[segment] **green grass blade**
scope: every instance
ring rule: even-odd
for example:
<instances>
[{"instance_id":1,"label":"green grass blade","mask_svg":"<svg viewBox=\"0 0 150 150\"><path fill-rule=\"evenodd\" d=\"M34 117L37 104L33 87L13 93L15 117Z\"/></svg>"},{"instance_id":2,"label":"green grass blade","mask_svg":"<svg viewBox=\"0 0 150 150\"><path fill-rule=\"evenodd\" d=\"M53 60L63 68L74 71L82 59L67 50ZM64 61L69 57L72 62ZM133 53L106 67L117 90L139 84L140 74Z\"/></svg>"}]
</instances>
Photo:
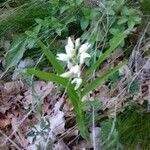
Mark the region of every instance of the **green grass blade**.
<instances>
[{"instance_id":1,"label":"green grass blade","mask_svg":"<svg viewBox=\"0 0 150 150\"><path fill-rule=\"evenodd\" d=\"M43 80L45 80L55 82L62 85L66 87L68 83L68 80L66 79L51 73L46 72L37 70L30 68L32 69L26 69L26 73L33 75L34 75L39 78Z\"/></svg>"},{"instance_id":2,"label":"green grass blade","mask_svg":"<svg viewBox=\"0 0 150 150\"><path fill-rule=\"evenodd\" d=\"M104 52L99 58L96 62L96 63L91 66L87 71L84 77L82 78L86 81L87 80L90 75L91 75L93 71L97 69L100 64L108 57L109 57L112 52L116 49L125 38L127 36L127 32L125 30L125 32L118 34L119 35L115 37L112 43L112 44L109 49Z\"/></svg>"},{"instance_id":3,"label":"green grass blade","mask_svg":"<svg viewBox=\"0 0 150 150\"><path fill-rule=\"evenodd\" d=\"M38 39L37 42L38 45L40 46L43 51L43 52L47 58L54 68L58 74L60 74L64 72L64 70L62 66L60 64L56 58L56 56L54 56L54 55L45 45L42 41Z\"/></svg>"},{"instance_id":4,"label":"green grass blade","mask_svg":"<svg viewBox=\"0 0 150 150\"><path fill-rule=\"evenodd\" d=\"M104 73L103 74L103 75L99 77L86 86L85 87L82 92L81 96L83 97L84 96L91 91L95 89L99 86L100 86L100 84L108 79L108 77L115 73L116 71L124 65L127 63L125 62L122 63L118 65L112 69L107 71Z\"/></svg>"}]
</instances>

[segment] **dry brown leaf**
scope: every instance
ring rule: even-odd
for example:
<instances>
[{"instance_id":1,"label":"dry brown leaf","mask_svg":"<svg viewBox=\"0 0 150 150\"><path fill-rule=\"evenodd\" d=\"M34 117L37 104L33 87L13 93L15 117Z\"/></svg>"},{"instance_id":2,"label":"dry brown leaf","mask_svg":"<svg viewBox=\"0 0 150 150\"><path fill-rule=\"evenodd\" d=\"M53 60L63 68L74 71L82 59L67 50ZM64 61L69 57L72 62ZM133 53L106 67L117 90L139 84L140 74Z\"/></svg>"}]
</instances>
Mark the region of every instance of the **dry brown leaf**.
<instances>
[{"instance_id":1,"label":"dry brown leaf","mask_svg":"<svg viewBox=\"0 0 150 150\"><path fill-rule=\"evenodd\" d=\"M0 137L0 145L3 145L1 146L0 146L0 150L9 150L9 148L7 144L5 142L5 138L1 136Z\"/></svg>"},{"instance_id":2,"label":"dry brown leaf","mask_svg":"<svg viewBox=\"0 0 150 150\"><path fill-rule=\"evenodd\" d=\"M59 98L61 99L56 103L54 108L54 112L50 117L49 119L50 123L51 133L52 137L50 138L55 139L55 136L64 132L65 130L65 125L64 112L60 111L60 107L62 106L64 100L63 98Z\"/></svg>"},{"instance_id":3,"label":"dry brown leaf","mask_svg":"<svg viewBox=\"0 0 150 150\"><path fill-rule=\"evenodd\" d=\"M32 91L31 87L28 91L27 90L24 94L23 104L26 110L29 106L30 105L32 105L36 103L36 101L34 97L33 98L33 93L35 91L36 93L34 94L37 95L41 98L43 99L50 94L52 90L54 87L53 83L47 83L43 81L36 81L34 84L35 89L34 90L34 91L33 91Z\"/></svg>"},{"instance_id":4,"label":"dry brown leaf","mask_svg":"<svg viewBox=\"0 0 150 150\"><path fill-rule=\"evenodd\" d=\"M0 117L0 129L2 130L7 128L7 125L8 127L11 123L9 119L1 119Z\"/></svg>"},{"instance_id":5,"label":"dry brown leaf","mask_svg":"<svg viewBox=\"0 0 150 150\"><path fill-rule=\"evenodd\" d=\"M23 83L20 81L16 81L12 82L8 82L4 84L4 94L9 95L14 95L15 93L15 95L19 93L20 92L22 87L23 87Z\"/></svg>"},{"instance_id":6,"label":"dry brown leaf","mask_svg":"<svg viewBox=\"0 0 150 150\"><path fill-rule=\"evenodd\" d=\"M54 145L53 150L69 150L69 149L66 144L62 141L60 141L55 144Z\"/></svg>"}]
</instances>

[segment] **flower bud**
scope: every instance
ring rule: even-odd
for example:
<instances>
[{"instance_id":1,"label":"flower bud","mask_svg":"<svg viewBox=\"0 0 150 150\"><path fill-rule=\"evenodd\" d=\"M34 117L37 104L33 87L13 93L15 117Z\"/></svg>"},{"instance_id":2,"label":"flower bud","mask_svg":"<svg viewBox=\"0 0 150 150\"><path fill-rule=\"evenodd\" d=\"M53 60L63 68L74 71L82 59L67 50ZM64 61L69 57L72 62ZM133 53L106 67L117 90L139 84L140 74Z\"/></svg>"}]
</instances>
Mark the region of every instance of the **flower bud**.
<instances>
[{"instance_id":1,"label":"flower bud","mask_svg":"<svg viewBox=\"0 0 150 150\"><path fill-rule=\"evenodd\" d=\"M90 45L89 43L85 43L84 45L83 43L79 49L79 54L80 54L87 51L89 49Z\"/></svg>"}]
</instances>

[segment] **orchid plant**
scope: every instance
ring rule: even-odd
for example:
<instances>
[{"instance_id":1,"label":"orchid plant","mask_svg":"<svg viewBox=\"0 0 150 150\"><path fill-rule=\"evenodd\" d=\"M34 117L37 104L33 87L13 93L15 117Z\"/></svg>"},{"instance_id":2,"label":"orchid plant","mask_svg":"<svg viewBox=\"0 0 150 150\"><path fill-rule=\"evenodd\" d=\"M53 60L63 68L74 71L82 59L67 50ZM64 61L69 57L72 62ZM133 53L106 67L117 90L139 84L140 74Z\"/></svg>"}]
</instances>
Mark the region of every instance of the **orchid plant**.
<instances>
[{"instance_id":1,"label":"orchid plant","mask_svg":"<svg viewBox=\"0 0 150 150\"><path fill-rule=\"evenodd\" d=\"M87 52L88 48L89 50L90 44L87 42L81 45L80 40L80 38L76 39L74 44L70 37L69 36L68 41L68 42L66 46L65 45L66 54L62 53L57 54L57 59L62 61L66 62L67 66L67 67L69 71L66 72L60 75L62 77L67 78L71 78L72 81L70 82L73 84L75 84L75 90L77 90L80 86L82 82L81 74L81 70L82 66L84 63L86 58L90 58L91 57Z\"/></svg>"},{"instance_id":2,"label":"orchid plant","mask_svg":"<svg viewBox=\"0 0 150 150\"><path fill-rule=\"evenodd\" d=\"M105 72L99 77L93 80L90 80L90 76L98 67L118 46L125 38L127 36L128 32L127 31L119 34L113 39L113 42L109 49L106 50L98 59L95 63L96 64L92 64L90 68L86 70L84 75L81 77L82 72L81 70L84 63L86 59L92 57L87 52L91 45L87 42L81 45L80 38L78 38L74 41L69 37L67 41L67 45L65 47L65 52L67 53L58 53L56 57L43 42L39 39L37 39L37 44L43 51L43 52L51 64L54 68L56 72L57 73L51 73L37 70L34 68L27 69L26 72L40 78L44 80L55 82L64 86L74 108L76 115L76 121L82 137L88 140L89 138L88 128L86 124L85 118L85 114L84 112L82 103L83 103L82 99L93 90L97 88L101 84L108 79L109 75L110 76L122 67L126 62L124 62ZM60 62L61 61L65 62L65 63L67 67L66 73ZM89 83L87 84L86 85L88 79ZM82 83L82 88L80 88Z\"/></svg>"}]
</instances>

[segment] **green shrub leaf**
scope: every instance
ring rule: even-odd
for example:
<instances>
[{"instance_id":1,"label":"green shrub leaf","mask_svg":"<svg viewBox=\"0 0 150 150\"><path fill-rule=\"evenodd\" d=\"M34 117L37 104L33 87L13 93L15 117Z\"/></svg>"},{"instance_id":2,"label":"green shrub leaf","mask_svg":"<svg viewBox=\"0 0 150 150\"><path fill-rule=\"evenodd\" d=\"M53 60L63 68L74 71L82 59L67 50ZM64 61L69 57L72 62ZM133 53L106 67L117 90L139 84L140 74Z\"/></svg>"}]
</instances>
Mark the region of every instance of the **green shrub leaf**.
<instances>
[{"instance_id":1,"label":"green shrub leaf","mask_svg":"<svg viewBox=\"0 0 150 150\"><path fill-rule=\"evenodd\" d=\"M22 58L24 53L26 49L27 41L25 37L26 36L22 36L22 35L18 37L12 44L12 45L6 55L5 63L7 64L5 64L6 70L7 70L12 67L17 65L17 64L21 59Z\"/></svg>"}]
</instances>

